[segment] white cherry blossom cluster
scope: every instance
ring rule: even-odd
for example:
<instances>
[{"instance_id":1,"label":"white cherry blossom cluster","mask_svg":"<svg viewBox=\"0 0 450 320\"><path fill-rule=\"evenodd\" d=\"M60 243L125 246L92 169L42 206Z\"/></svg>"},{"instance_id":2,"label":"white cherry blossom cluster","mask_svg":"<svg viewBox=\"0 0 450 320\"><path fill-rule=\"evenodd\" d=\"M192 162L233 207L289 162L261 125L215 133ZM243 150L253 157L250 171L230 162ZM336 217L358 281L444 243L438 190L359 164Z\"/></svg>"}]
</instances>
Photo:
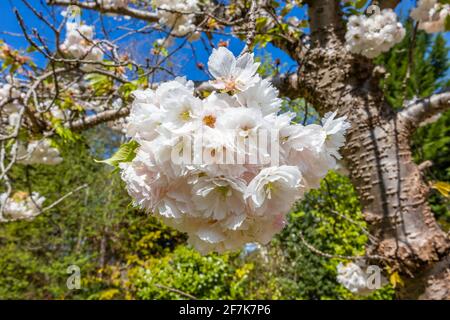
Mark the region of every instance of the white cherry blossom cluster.
<instances>
[{"instance_id":1,"label":"white cherry blossom cluster","mask_svg":"<svg viewBox=\"0 0 450 320\"><path fill-rule=\"evenodd\" d=\"M347 32L345 36L347 49L353 53L360 54L373 59L382 53L389 51L394 45L402 41L406 32L402 24L397 20L397 16L393 10L389 9L385 9L370 16L362 15L354 15L350 16L347 26Z\"/></svg>"},{"instance_id":2,"label":"white cherry blossom cluster","mask_svg":"<svg viewBox=\"0 0 450 320\"><path fill-rule=\"evenodd\" d=\"M66 24L66 37L63 43L61 44L60 49L67 54L74 58L79 59L86 61L101 62L103 59L103 52L98 44L97 40L94 40L94 27L92 26L76 23L78 22L69 22L69 20ZM89 68L89 66L85 66L85 68Z\"/></svg>"},{"instance_id":3,"label":"white cherry blossom cluster","mask_svg":"<svg viewBox=\"0 0 450 320\"><path fill-rule=\"evenodd\" d=\"M208 63L209 71L215 79L209 83L217 90L203 99L195 95L193 82L180 78L159 85L156 90L149 89L136 91L126 130L128 136L139 144L133 161L120 163L122 177L135 204L159 217L169 225L189 235L189 241L202 253L214 251L221 252L238 249L250 242L265 244L284 227L287 214L295 201L301 199L305 191L318 187L320 179L336 166L336 159L340 158L338 150L344 143L344 133L349 126L344 117L336 118L336 112L325 115L322 125L313 124L305 126L293 123L294 113L280 113L281 100L278 96L278 92L267 79L263 79L256 73L259 64L254 62L252 54L246 53L237 58L225 47L213 50ZM249 143L257 134L269 141L267 145ZM191 148L191 141L201 141L201 149ZM181 154L187 154L190 158L176 158ZM276 134L267 137L268 132Z\"/></svg>"},{"instance_id":4,"label":"white cherry blossom cluster","mask_svg":"<svg viewBox=\"0 0 450 320\"><path fill-rule=\"evenodd\" d=\"M442 32L445 31L445 22L446 18L450 15L450 4L442 4L435 0L419 0L417 8L413 9L411 13L411 16L415 21L419 22L419 29L426 31L428 33Z\"/></svg>"},{"instance_id":5,"label":"white cherry blossom cluster","mask_svg":"<svg viewBox=\"0 0 450 320\"><path fill-rule=\"evenodd\" d=\"M2 219L6 219L7 221L16 220L29 220L35 217L40 214L42 205L45 201L45 197L41 196L37 192L33 192L31 196L25 192L18 192L10 197L5 193L0 194L0 203L4 204L3 207L3 215Z\"/></svg>"},{"instance_id":6,"label":"white cherry blossom cluster","mask_svg":"<svg viewBox=\"0 0 450 320\"><path fill-rule=\"evenodd\" d=\"M64 160L60 155L59 150L51 146L51 142L47 138L42 140L36 140L29 142L27 148L23 144L19 144L17 155L17 162L23 164L32 165L36 164L55 165L60 163Z\"/></svg>"},{"instance_id":7,"label":"white cherry blossom cluster","mask_svg":"<svg viewBox=\"0 0 450 320\"><path fill-rule=\"evenodd\" d=\"M170 33L175 36L185 36L190 34L189 40L193 41L197 40L201 33L195 31L196 28L195 23L195 15L194 13L199 11L198 0L153 0L153 4L156 9L156 14L158 15L160 24L170 29Z\"/></svg>"}]
</instances>

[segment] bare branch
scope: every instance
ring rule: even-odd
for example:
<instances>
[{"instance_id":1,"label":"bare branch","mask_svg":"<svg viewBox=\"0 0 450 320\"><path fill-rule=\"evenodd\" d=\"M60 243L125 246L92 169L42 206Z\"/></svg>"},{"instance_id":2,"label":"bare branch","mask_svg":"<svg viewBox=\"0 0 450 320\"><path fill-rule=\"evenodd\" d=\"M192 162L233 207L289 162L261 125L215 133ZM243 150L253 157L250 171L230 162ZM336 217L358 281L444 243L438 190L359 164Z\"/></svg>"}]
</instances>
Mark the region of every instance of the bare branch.
<instances>
[{"instance_id":1,"label":"bare branch","mask_svg":"<svg viewBox=\"0 0 450 320\"><path fill-rule=\"evenodd\" d=\"M127 16L149 22L157 22L159 19L155 13L153 12L141 10L129 7L122 7L116 8L103 6L99 3L94 1L86 2L82 2L74 0L47 0L48 5L67 6L73 5L85 9L95 10L105 14L115 14Z\"/></svg>"},{"instance_id":2,"label":"bare branch","mask_svg":"<svg viewBox=\"0 0 450 320\"><path fill-rule=\"evenodd\" d=\"M53 203L46 207L41 209L41 213L49 210L57 205L67 198L74 194L75 193L83 189L88 187L88 184L84 184L80 186L73 190L61 197L57 200L53 202Z\"/></svg>"},{"instance_id":3,"label":"bare branch","mask_svg":"<svg viewBox=\"0 0 450 320\"><path fill-rule=\"evenodd\" d=\"M275 76L270 79L274 87L278 89L281 96L286 97L291 99L295 99L301 97L301 92L299 89L301 86L301 78L295 73L288 74L280 74Z\"/></svg>"},{"instance_id":4,"label":"bare branch","mask_svg":"<svg viewBox=\"0 0 450 320\"><path fill-rule=\"evenodd\" d=\"M244 48L241 53L241 55L242 55L247 52L251 51L251 49L256 33L256 15L257 7L256 0L252 0L251 2L251 6L248 15L248 21L249 19L248 26L246 44Z\"/></svg>"},{"instance_id":5,"label":"bare branch","mask_svg":"<svg viewBox=\"0 0 450 320\"><path fill-rule=\"evenodd\" d=\"M383 9L393 9L399 4L401 0L380 0L379 3L380 8Z\"/></svg>"},{"instance_id":6,"label":"bare branch","mask_svg":"<svg viewBox=\"0 0 450 320\"><path fill-rule=\"evenodd\" d=\"M405 119L409 128L412 130L416 129L423 122L439 114L440 113L450 109L450 91L441 93L432 95L432 96L422 99L413 102L398 114Z\"/></svg>"},{"instance_id":7,"label":"bare branch","mask_svg":"<svg viewBox=\"0 0 450 320\"><path fill-rule=\"evenodd\" d=\"M296 234L298 234L301 240L303 245L312 252L316 254L325 258L332 259L337 259L352 260L352 261L365 259L382 260L389 260L379 255L372 255L352 256L342 255L332 254L326 253L318 249L306 241L305 237L301 231L300 231Z\"/></svg>"},{"instance_id":8,"label":"bare branch","mask_svg":"<svg viewBox=\"0 0 450 320\"><path fill-rule=\"evenodd\" d=\"M159 284L155 284L156 287L161 289L165 289L165 290L173 292L190 299L192 300L196 300L198 299L194 296L190 294L175 288L173 288L163 285Z\"/></svg>"},{"instance_id":9,"label":"bare branch","mask_svg":"<svg viewBox=\"0 0 450 320\"><path fill-rule=\"evenodd\" d=\"M98 113L75 121L67 123L65 126L75 131L81 131L90 128L99 124L107 122L112 121L128 116L130 112L129 108L125 107L117 110L109 110Z\"/></svg>"}]
</instances>

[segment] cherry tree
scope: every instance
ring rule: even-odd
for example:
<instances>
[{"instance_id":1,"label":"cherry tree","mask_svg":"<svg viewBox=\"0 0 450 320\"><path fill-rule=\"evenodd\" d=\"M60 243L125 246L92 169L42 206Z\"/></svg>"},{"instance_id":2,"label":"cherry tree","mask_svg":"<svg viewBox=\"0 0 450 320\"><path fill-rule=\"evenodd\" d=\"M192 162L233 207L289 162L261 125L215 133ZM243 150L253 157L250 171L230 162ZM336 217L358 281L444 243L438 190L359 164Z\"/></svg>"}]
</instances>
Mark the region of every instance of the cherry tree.
<instances>
[{"instance_id":1,"label":"cherry tree","mask_svg":"<svg viewBox=\"0 0 450 320\"><path fill-rule=\"evenodd\" d=\"M4 221L32 218L55 203L43 208L44 195L16 190L9 174L14 165L57 164L62 161L54 137L75 141L79 132L101 124L107 124L123 133L127 141L107 163L118 166L135 205L158 216L169 225L188 233L191 243L202 252L236 250L247 242L267 243L284 225L290 206L309 190L315 188L329 170L344 165L359 196L372 241L367 245L363 263L383 266L386 273L398 273L405 284L397 288L399 298L450 299L450 238L437 223L427 202L430 185L424 178L421 165L413 162L410 142L412 135L421 124L450 108L450 92L440 90L428 98L405 101L402 110L394 110L385 99L380 83L388 75L383 66L373 64L373 59L405 38L405 29L394 11L402 0L366 1L310 0L277 1L259 0L221 1L207 0L47 0L52 15L40 12L27 0L24 4L47 29L51 37L43 35L27 23L19 10L14 10L18 23L32 51L44 59L44 64L35 64L28 54L1 43L0 54L3 64L3 76L0 92L0 177L5 186L2 190L0 218ZM280 160L277 164L254 164L246 161L253 151L243 152L244 163L228 165L215 160L227 149L240 154L239 145L227 135L230 129L243 141L261 129L278 131L278 140L270 142ZM430 33L446 31L450 9L444 0L420 0L410 14L417 28ZM264 79L257 72L259 64L254 60L253 48L269 44L286 53L297 67ZM202 46L209 56L209 61L197 61L197 65L211 80L195 83L179 74L174 56L187 47L195 57ZM187 149L186 139L194 139L201 132L207 139L206 147L212 162L206 164L172 163L171 153ZM302 98L322 116L321 125L294 123L295 114L281 111L282 99ZM364 289L361 266L339 266L339 281L354 292ZM102 30L102 22L92 25L83 20L85 12L95 12L121 22L119 34ZM120 45L125 40L132 42L134 37L152 40L150 56L132 55ZM235 55L228 49L226 41L216 42L214 35L241 39L244 49Z\"/></svg>"}]
</instances>

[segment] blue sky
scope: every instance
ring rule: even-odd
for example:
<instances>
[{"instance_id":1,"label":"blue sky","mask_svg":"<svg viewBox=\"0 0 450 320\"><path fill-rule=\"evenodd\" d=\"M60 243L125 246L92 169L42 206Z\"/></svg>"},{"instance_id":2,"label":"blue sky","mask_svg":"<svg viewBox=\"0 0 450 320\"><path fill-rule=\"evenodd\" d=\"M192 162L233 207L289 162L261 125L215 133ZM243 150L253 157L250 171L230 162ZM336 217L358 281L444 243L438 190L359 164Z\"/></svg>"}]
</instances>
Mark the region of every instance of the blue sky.
<instances>
[{"instance_id":1,"label":"blue sky","mask_svg":"<svg viewBox=\"0 0 450 320\"><path fill-rule=\"evenodd\" d=\"M1 38L14 47L25 49L28 45L26 39L22 36L6 34L4 31L15 34L21 34L21 30L13 12L13 7L17 7L23 17L26 24L30 27L36 28L41 35L46 38L52 39L52 32L19 0L0 0L0 11L2 15L0 21ZM186 75L193 80L203 80L208 77L195 66L197 61L206 64L209 54L205 49L204 45L200 40L192 44L195 50L195 57L189 46L179 52L173 62L180 66L176 73ZM108 30L117 29L118 25L126 26L132 22L126 20L118 21L110 17L103 17L100 22L98 15L91 11L84 10L82 14L82 19L88 23L95 23L98 33L102 25ZM154 40L159 36L139 35L133 42L125 41L118 46L127 49L132 48L135 53L143 58L147 56ZM285 63L285 67L288 68L294 64L285 53L269 45L265 50L257 50L257 55L268 51L275 58L279 58ZM220 35L216 35L213 39L213 44L221 40L230 40L229 48L236 54L241 51L243 44L240 40L231 37ZM406 16L408 12L415 2L414 0L403 0L397 11L402 17ZM34 5L37 10L42 12L47 15L51 15L53 9L49 9L41 4L45 0L28 0ZM300 17L305 16L304 9L296 9L291 13ZM62 18L59 13L62 9L58 9L54 12L54 16L60 21ZM125 31L118 31L111 33L113 39ZM42 64L44 60L40 57L36 56L37 63ZM445 34L448 42L450 39L450 34ZM130 27L137 27L136 22Z\"/></svg>"}]
</instances>

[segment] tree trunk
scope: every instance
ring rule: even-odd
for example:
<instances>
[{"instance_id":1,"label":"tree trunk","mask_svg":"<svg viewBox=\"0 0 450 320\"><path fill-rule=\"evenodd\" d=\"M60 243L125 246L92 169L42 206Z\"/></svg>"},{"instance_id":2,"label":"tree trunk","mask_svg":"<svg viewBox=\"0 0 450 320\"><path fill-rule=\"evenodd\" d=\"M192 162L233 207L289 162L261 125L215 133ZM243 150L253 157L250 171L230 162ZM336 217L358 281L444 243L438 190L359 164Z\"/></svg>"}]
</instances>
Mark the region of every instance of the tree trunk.
<instances>
[{"instance_id":1,"label":"tree trunk","mask_svg":"<svg viewBox=\"0 0 450 320\"><path fill-rule=\"evenodd\" d=\"M379 85L380 78L383 74L383 69L372 64L370 60L349 54L345 47L342 24L336 21L339 17L336 9L337 1L329 0L310 1L309 13L311 21L325 21L318 24L312 24L312 48L301 60L302 79L299 88L301 94L314 105L321 114L337 110L340 116L346 115L351 126L347 134L347 142L343 152L343 156L350 172L350 177L359 195L364 215L371 232L377 240L366 249L368 254L381 256L390 268L400 273L405 285L398 290L398 298L450 299L450 243L448 235L440 229L427 203L428 185L424 180L418 167L413 161L410 144L411 130L406 119L396 112L384 101L384 97Z\"/></svg>"}]
</instances>

